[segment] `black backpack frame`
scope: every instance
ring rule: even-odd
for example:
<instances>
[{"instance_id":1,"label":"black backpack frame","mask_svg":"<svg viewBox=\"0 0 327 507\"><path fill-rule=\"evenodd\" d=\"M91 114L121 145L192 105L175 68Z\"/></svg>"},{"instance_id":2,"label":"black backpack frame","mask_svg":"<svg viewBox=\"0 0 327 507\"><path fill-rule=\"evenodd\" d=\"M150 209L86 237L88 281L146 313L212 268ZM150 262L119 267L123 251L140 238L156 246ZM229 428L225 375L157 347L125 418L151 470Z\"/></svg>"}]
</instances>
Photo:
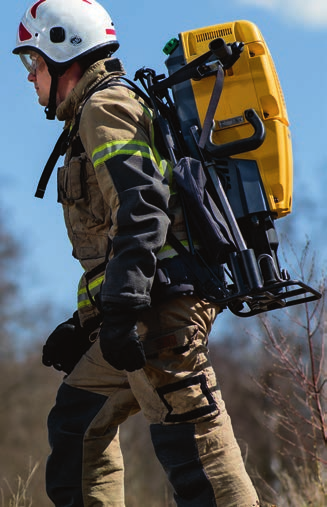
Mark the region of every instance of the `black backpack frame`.
<instances>
[{"instance_id":1,"label":"black backpack frame","mask_svg":"<svg viewBox=\"0 0 327 507\"><path fill-rule=\"evenodd\" d=\"M140 82L146 93L143 97L149 102L155 113L159 142L174 167L173 171L175 182L182 200L188 233L188 250L170 233L168 240L197 277L197 286L199 294L206 299L228 308L237 316L246 317L319 299L321 293L300 280L292 279L287 270L280 268L277 250L279 245L274 220L265 198L265 192L255 163L250 160L235 160L231 156L260 148L265 138L265 126L254 109L245 110L246 118L253 128L253 133L250 137L218 146L211 142L211 131L214 114L220 98L224 80L224 72L236 62L243 50L243 43L226 44L221 37L210 42L208 51L169 76L157 75L153 69L143 68L137 71L134 80ZM178 83L190 79L203 79L213 74L217 77L202 129L196 124L190 126L187 142L182 132L181 123L171 93L171 88ZM201 241L202 253L193 245L193 235ZM223 266L224 278L216 275L215 265ZM139 94L143 93L134 83L127 81ZM252 181L250 190L244 183L248 178ZM249 212L250 206L256 207L255 212Z\"/></svg>"},{"instance_id":2,"label":"black backpack frame","mask_svg":"<svg viewBox=\"0 0 327 507\"><path fill-rule=\"evenodd\" d=\"M224 72L237 61L243 50L243 43L226 44L221 37L210 42L208 51L169 76L157 75L153 69L141 68L136 72L134 80L141 83L143 90L134 82L124 77L107 81L93 89L92 93L109 86L129 86L153 109L155 115L154 124L157 150L172 163L174 181L182 203L188 241L188 249L169 230L167 239L194 276L196 292L202 298L215 303L241 317L247 317L272 310L317 300L322 297L320 292L300 280L292 279L287 270L280 268L277 252L279 245L273 217L266 202L264 189L255 163L250 160L235 160L231 156L253 150L261 146L265 138L265 126L253 108L245 111L246 118L253 128L253 134L248 138L218 146L211 141L211 130L214 114L218 104L224 81ZM187 141L182 131L181 124L171 93L171 88L178 83L191 79L202 79L213 75L217 76L202 129L196 123L190 126ZM43 198L48 181L59 156L64 154L71 139L78 132L78 117L72 131L63 131L42 173L35 196ZM193 241L194 236L199 241L201 249L196 248ZM248 177L251 181L251 190L244 183ZM249 211L254 204L255 210Z\"/></svg>"}]
</instances>

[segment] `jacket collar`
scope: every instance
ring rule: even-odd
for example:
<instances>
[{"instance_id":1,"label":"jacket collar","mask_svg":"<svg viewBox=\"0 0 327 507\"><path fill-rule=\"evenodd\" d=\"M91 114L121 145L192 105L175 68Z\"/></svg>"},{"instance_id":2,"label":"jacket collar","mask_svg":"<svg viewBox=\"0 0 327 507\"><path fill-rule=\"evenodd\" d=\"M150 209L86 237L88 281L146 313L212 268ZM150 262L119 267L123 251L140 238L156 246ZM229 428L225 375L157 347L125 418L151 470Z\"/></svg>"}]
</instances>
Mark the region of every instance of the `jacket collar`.
<instances>
[{"instance_id":1,"label":"jacket collar","mask_svg":"<svg viewBox=\"0 0 327 507\"><path fill-rule=\"evenodd\" d=\"M72 91L68 95L64 101L58 106L56 113L57 119L61 121L65 120L68 124L74 119L83 101L92 88L96 87L100 82L109 77L118 77L124 75L125 73L123 66L120 60L115 58L116 59L108 59L97 61L86 70L82 77Z\"/></svg>"}]
</instances>

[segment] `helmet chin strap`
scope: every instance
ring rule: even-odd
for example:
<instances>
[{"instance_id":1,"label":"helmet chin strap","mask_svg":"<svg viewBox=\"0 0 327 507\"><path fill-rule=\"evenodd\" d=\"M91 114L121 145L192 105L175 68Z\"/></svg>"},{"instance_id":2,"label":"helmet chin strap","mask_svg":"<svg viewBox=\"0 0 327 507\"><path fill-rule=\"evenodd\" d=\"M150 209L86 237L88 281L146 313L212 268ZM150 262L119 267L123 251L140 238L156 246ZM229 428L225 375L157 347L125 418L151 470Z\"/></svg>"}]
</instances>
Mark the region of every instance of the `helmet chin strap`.
<instances>
[{"instance_id":1,"label":"helmet chin strap","mask_svg":"<svg viewBox=\"0 0 327 507\"><path fill-rule=\"evenodd\" d=\"M56 110L57 106L56 101L57 94L58 80L59 76L57 72L52 70L48 67L49 68L49 72L51 76L51 84L50 88L49 101L47 107L45 108L46 118L50 120L54 120L56 116Z\"/></svg>"},{"instance_id":2,"label":"helmet chin strap","mask_svg":"<svg viewBox=\"0 0 327 507\"><path fill-rule=\"evenodd\" d=\"M45 108L46 118L50 120L54 120L56 116L57 103L57 99L58 83L60 77L63 76L68 69L70 67L71 63L61 67L60 70L55 66L48 62L48 70L51 77L51 81L49 97L49 101L47 107Z\"/></svg>"}]
</instances>

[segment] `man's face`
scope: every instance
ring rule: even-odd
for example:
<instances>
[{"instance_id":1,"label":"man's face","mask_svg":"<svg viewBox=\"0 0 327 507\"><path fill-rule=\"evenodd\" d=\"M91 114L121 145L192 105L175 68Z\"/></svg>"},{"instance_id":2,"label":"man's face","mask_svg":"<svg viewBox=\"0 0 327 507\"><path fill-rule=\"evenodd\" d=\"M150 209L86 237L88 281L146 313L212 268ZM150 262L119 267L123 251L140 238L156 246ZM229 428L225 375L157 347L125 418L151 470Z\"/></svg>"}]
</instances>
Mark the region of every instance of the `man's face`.
<instances>
[{"instance_id":1,"label":"man's face","mask_svg":"<svg viewBox=\"0 0 327 507\"><path fill-rule=\"evenodd\" d=\"M37 94L40 105L44 106L48 106L52 78L49 73L47 65L43 57L35 52L32 51L26 54L20 54L21 59L28 71L28 80L33 83ZM58 78L56 100L57 107L67 96L76 85L83 75L83 70L78 62L73 62L69 68L62 74Z\"/></svg>"},{"instance_id":2,"label":"man's face","mask_svg":"<svg viewBox=\"0 0 327 507\"><path fill-rule=\"evenodd\" d=\"M28 80L33 83L37 94L39 103L43 106L47 106L49 101L50 88L51 84L51 77L48 71L47 65L45 61L41 56L36 53L31 52L28 56L29 63L27 68L29 69Z\"/></svg>"}]
</instances>

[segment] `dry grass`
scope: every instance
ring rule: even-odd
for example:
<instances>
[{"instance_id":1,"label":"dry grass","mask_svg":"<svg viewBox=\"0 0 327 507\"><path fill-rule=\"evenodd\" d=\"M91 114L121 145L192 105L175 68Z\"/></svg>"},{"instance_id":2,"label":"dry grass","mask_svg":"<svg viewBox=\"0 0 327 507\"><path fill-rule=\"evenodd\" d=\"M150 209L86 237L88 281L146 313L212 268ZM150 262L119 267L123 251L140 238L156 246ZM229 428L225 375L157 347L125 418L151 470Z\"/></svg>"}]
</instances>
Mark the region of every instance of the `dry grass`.
<instances>
[{"instance_id":1,"label":"dry grass","mask_svg":"<svg viewBox=\"0 0 327 507\"><path fill-rule=\"evenodd\" d=\"M293 477L288 473L281 473L279 477L283 492L281 497L282 499L279 507L324 507L327 505L326 484L319 482L309 474L308 476L303 469L300 468L295 472L299 475Z\"/></svg>"},{"instance_id":2,"label":"dry grass","mask_svg":"<svg viewBox=\"0 0 327 507\"><path fill-rule=\"evenodd\" d=\"M39 465L37 462L29 471L28 475L26 481L19 476L18 476L17 480L17 484L15 490L11 486L8 481L5 480L7 487L9 491L9 496L8 500L5 500L5 494L2 488L0 491L1 495L1 507L31 507L33 502L29 495L28 491L32 480L35 473Z\"/></svg>"}]
</instances>

